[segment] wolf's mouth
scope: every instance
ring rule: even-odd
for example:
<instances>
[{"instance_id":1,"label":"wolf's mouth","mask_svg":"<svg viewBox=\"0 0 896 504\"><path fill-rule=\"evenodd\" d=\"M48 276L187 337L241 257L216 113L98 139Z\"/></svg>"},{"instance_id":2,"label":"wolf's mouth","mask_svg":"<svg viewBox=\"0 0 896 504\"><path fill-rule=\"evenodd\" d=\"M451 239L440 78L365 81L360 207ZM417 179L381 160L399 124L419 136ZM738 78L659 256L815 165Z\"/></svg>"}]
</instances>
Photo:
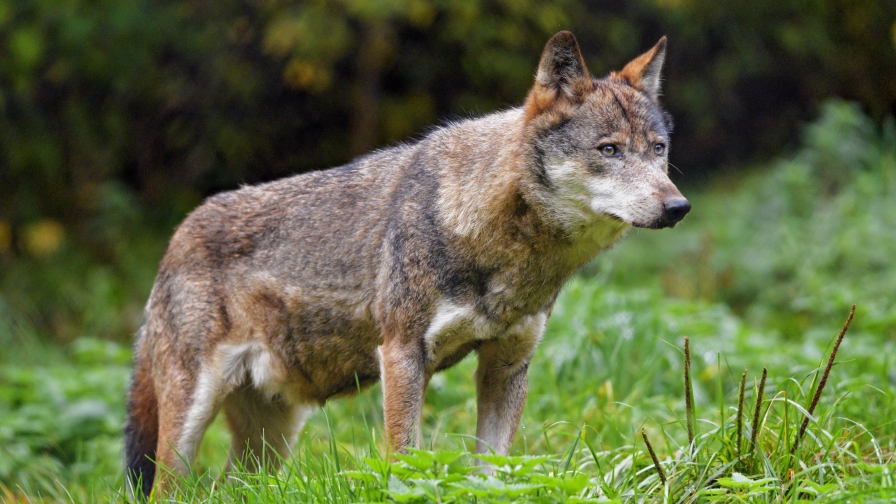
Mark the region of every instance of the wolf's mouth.
<instances>
[{"instance_id":1,"label":"wolf's mouth","mask_svg":"<svg viewBox=\"0 0 896 504\"><path fill-rule=\"evenodd\" d=\"M614 220L622 224L629 225L636 228L645 229L662 229L668 227L674 227L675 223L671 223L664 219L660 219L651 223L647 223L631 221L631 222L614 214L605 212L604 214Z\"/></svg>"},{"instance_id":2,"label":"wolf's mouth","mask_svg":"<svg viewBox=\"0 0 896 504\"><path fill-rule=\"evenodd\" d=\"M660 220L649 224L639 223L631 223L635 227L645 229L661 229L670 226L667 222Z\"/></svg>"},{"instance_id":3,"label":"wolf's mouth","mask_svg":"<svg viewBox=\"0 0 896 504\"><path fill-rule=\"evenodd\" d=\"M637 228L646 229L662 229L668 227L674 227L676 223L672 223L665 219L659 219L651 223L635 222L636 221L629 222L628 220L624 219L617 215L607 212L602 212L608 217L623 224L630 225Z\"/></svg>"},{"instance_id":4,"label":"wolf's mouth","mask_svg":"<svg viewBox=\"0 0 896 504\"><path fill-rule=\"evenodd\" d=\"M674 228L677 222L673 222L666 219L660 219L650 224L638 223L633 222L631 226L643 229L654 229L654 230L666 228Z\"/></svg>"}]
</instances>

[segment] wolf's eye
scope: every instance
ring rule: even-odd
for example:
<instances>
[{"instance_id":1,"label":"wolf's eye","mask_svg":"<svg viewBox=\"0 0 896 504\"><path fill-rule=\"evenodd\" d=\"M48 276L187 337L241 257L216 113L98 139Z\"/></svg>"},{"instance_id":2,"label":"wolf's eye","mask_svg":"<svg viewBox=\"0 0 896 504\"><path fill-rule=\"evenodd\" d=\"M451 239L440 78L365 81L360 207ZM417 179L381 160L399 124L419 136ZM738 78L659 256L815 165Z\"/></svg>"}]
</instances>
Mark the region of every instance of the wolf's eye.
<instances>
[{"instance_id":1,"label":"wolf's eye","mask_svg":"<svg viewBox=\"0 0 896 504\"><path fill-rule=\"evenodd\" d=\"M616 156L618 152L618 148L615 145L609 144L598 147L601 154L607 157L611 157Z\"/></svg>"},{"instance_id":2,"label":"wolf's eye","mask_svg":"<svg viewBox=\"0 0 896 504\"><path fill-rule=\"evenodd\" d=\"M654 149L655 153L660 156L664 155L666 148L665 144L661 143L657 143L656 145L655 143Z\"/></svg>"}]
</instances>

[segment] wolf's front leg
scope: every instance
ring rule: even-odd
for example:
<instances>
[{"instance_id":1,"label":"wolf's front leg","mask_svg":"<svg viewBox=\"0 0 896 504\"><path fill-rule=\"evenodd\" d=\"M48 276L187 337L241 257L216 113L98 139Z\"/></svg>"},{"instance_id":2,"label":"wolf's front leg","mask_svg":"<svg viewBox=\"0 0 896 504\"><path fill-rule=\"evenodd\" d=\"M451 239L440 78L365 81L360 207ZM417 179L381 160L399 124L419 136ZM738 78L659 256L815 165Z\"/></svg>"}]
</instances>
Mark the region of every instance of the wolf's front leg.
<instances>
[{"instance_id":1,"label":"wolf's front leg","mask_svg":"<svg viewBox=\"0 0 896 504\"><path fill-rule=\"evenodd\" d=\"M397 338L388 338L379 348L381 363L381 378L382 382L386 435L393 452L402 452L409 446L419 447L419 426L426 381L422 351L420 343L403 343Z\"/></svg>"},{"instance_id":2,"label":"wolf's front leg","mask_svg":"<svg viewBox=\"0 0 896 504\"><path fill-rule=\"evenodd\" d=\"M543 332L546 315L537 315L525 319L514 327L503 337L483 342L478 351L479 364L476 375L477 383L477 453L488 453L492 450L497 454L507 455L518 425L527 394L528 383L527 374L528 365Z\"/></svg>"}]
</instances>

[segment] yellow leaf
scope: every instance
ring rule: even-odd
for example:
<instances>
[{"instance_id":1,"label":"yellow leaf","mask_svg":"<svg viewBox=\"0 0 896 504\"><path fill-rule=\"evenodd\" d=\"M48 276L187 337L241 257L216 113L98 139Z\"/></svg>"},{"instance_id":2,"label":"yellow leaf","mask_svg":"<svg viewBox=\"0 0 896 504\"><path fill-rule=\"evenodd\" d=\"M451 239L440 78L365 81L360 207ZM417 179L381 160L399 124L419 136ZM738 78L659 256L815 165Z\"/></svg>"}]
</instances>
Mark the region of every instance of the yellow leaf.
<instances>
[{"instance_id":1,"label":"yellow leaf","mask_svg":"<svg viewBox=\"0 0 896 504\"><path fill-rule=\"evenodd\" d=\"M606 380L600 387L598 391L598 396L602 398L606 398L607 402L610 403L614 402L614 396L612 384L611 380Z\"/></svg>"},{"instance_id":2,"label":"yellow leaf","mask_svg":"<svg viewBox=\"0 0 896 504\"><path fill-rule=\"evenodd\" d=\"M60 247L64 239L65 233L61 224L57 221L50 219L45 219L27 226L24 231L23 240L24 247L30 254L40 257L46 257L56 252Z\"/></svg>"},{"instance_id":3,"label":"yellow leaf","mask_svg":"<svg viewBox=\"0 0 896 504\"><path fill-rule=\"evenodd\" d=\"M709 381L715 378L718 374L719 370L717 365L711 365L706 367L702 373L700 373L700 377L701 381Z\"/></svg>"},{"instance_id":4,"label":"yellow leaf","mask_svg":"<svg viewBox=\"0 0 896 504\"><path fill-rule=\"evenodd\" d=\"M314 92L324 91L329 88L332 79L329 70L313 62L293 58L288 63L284 71L284 80L289 86Z\"/></svg>"}]
</instances>

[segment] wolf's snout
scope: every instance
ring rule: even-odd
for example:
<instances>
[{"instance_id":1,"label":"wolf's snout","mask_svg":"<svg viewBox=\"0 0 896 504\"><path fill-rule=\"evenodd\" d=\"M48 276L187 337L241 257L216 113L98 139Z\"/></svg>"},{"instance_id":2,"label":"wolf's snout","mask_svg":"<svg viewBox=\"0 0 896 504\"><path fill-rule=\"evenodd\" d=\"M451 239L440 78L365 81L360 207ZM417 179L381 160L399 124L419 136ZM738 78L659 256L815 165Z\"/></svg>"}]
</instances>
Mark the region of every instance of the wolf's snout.
<instances>
[{"instance_id":1,"label":"wolf's snout","mask_svg":"<svg viewBox=\"0 0 896 504\"><path fill-rule=\"evenodd\" d=\"M672 225L682 220L690 210L691 206L688 200L684 198L672 198L663 202L664 217L668 225Z\"/></svg>"}]
</instances>

